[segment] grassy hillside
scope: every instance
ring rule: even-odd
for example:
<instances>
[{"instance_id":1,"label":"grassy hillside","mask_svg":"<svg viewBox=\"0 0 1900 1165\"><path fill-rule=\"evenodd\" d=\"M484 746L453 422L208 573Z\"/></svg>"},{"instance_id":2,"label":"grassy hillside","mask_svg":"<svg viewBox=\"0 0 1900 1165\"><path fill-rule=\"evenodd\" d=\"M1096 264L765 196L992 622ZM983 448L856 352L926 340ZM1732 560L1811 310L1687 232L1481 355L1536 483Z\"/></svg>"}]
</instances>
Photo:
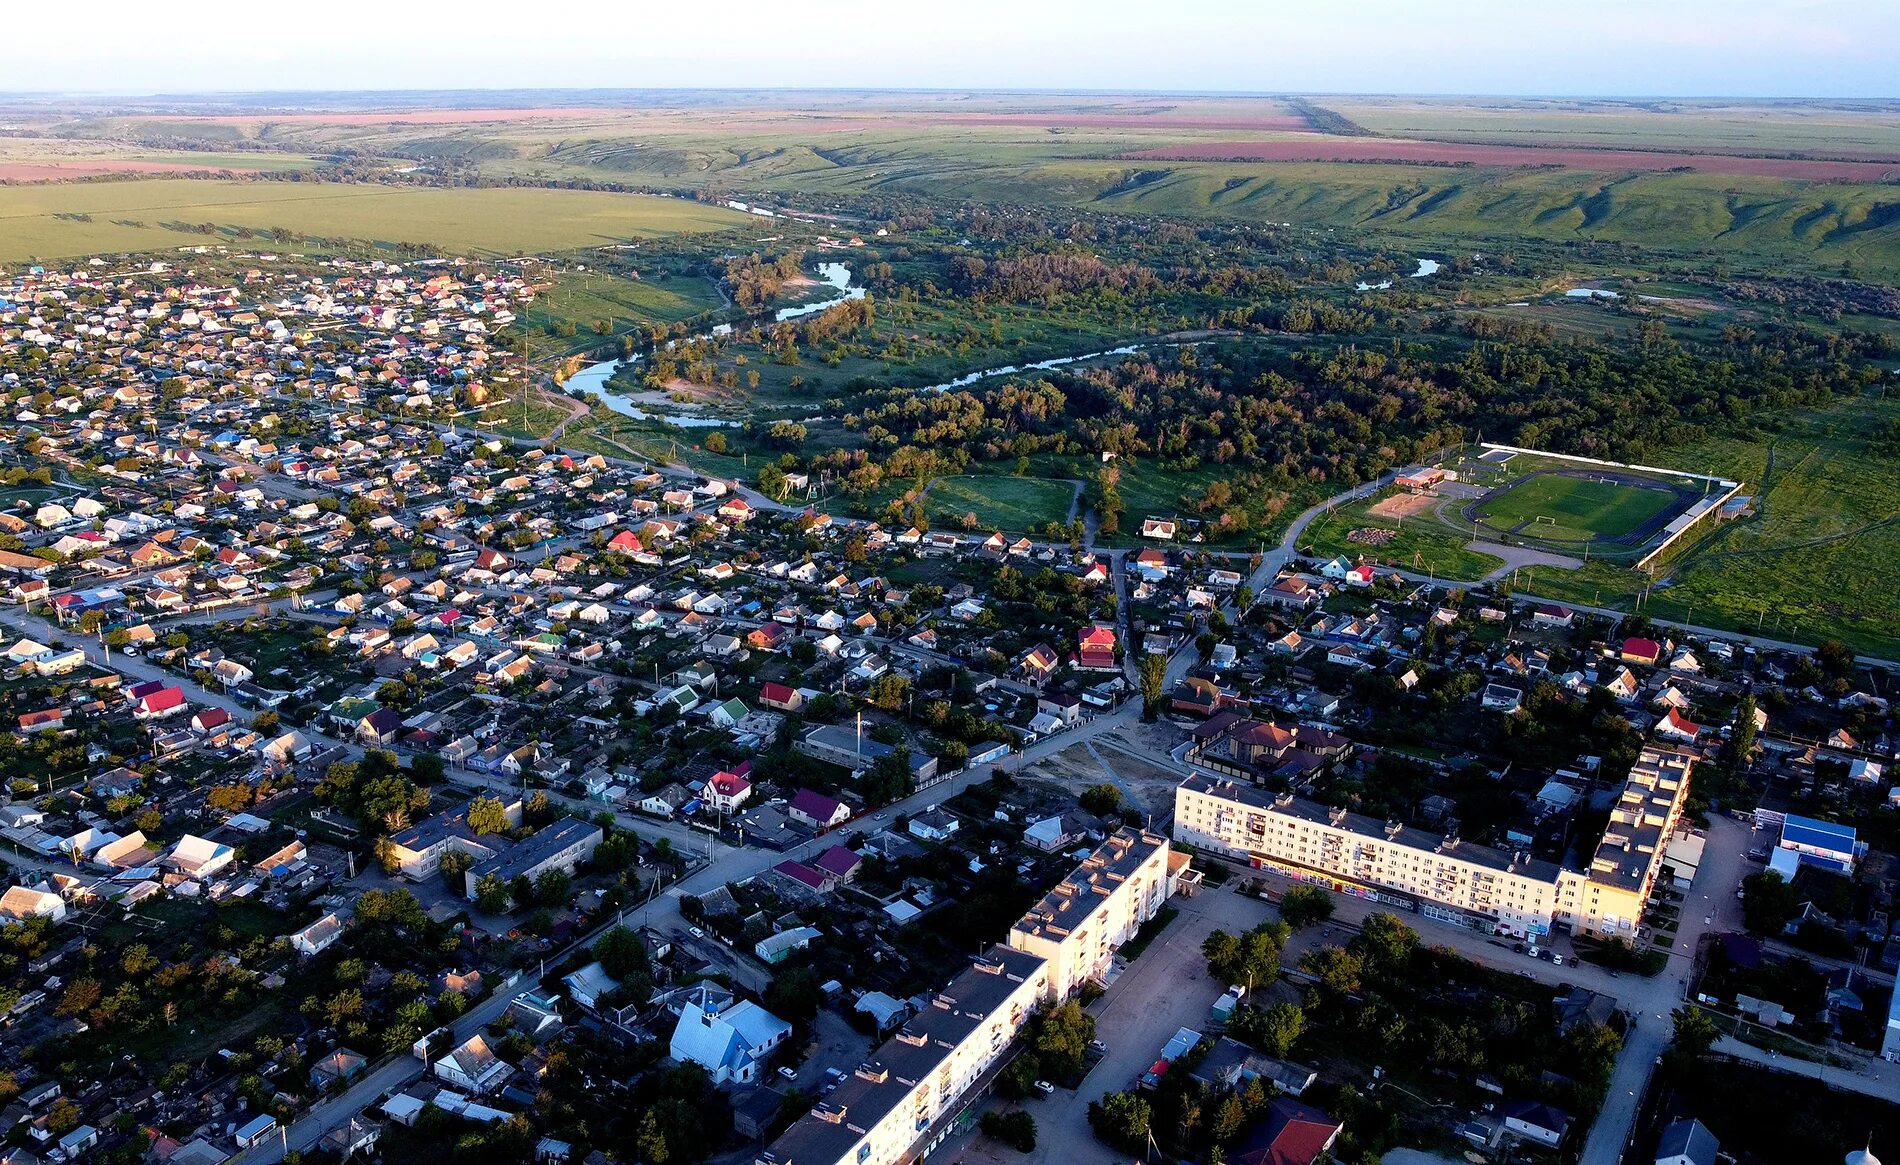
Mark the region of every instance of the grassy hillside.
<instances>
[{"instance_id":1,"label":"grassy hillside","mask_svg":"<svg viewBox=\"0 0 1900 1165\"><path fill-rule=\"evenodd\" d=\"M52 259L121 251L156 250L231 240L242 227L258 233L280 228L308 235L379 242L423 243L467 253L511 254L568 249L696 231L717 230L754 221L741 214L684 200L589 192L530 189L415 189L362 185L228 182L163 179L62 185L0 187L0 260Z\"/></svg>"},{"instance_id":2,"label":"grassy hillside","mask_svg":"<svg viewBox=\"0 0 1900 1165\"><path fill-rule=\"evenodd\" d=\"M303 156L348 150L429 164L475 164L486 177L599 180L691 191L873 194L897 189L927 196L1282 222L1389 234L1400 245L1493 250L1515 237L1562 241L1605 240L1674 251L1722 253L1741 267L1835 269L1848 260L1868 274L1900 278L1900 187L1878 160L1900 160L1900 115L1891 103L1765 103L1357 98L1327 99L1324 109L1385 138L1319 134L1295 104L1268 100L988 94L954 102L919 94L800 102L798 95L704 108L663 106L392 115L312 114L168 120L88 117L48 122L49 131L92 142L188 140L209 148L243 141ZM1314 150L1346 141L1376 160L1410 147L1444 155L1412 164L1383 161L1162 161L1134 155L1237 157L1262 144ZM581 214L564 229L531 230L517 219L494 249L582 245L610 233ZM1735 161L1791 158L1871 160L1838 180L1750 174ZM1563 154L1472 155L1471 142L1586 149ZM1703 169L1643 168L1654 151L1673 151ZM467 246L482 225L478 214L438 234ZM390 224L388 237L421 237L413 224Z\"/></svg>"},{"instance_id":3,"label":"grassy hillside","mask_svg":"<svg viewBox=\"0 0 1900 1165\"><path fill-rule=\"evenodd\" d=\"M966 138L943 143L885 142L818 148L795 143L750 150L703 141L618 149L601 143L484 167L499 172L569 176L586 174L691 189L707 186L792 193L871 193L894 189L937 197L1082 206L1117 212L1219 217L1376 231L1411 245L1494 247L1514 236L1550 241L1606 240L1686 252L1721 253L1771 266L1792 262L1827 269L1849 260L1868 273L1900 277L1900 185L1812 181L1704 172L1632 171L1372 163L1144 162L1105 157L1121 143L1042 143Z\"/></svg>"}]
</instances>

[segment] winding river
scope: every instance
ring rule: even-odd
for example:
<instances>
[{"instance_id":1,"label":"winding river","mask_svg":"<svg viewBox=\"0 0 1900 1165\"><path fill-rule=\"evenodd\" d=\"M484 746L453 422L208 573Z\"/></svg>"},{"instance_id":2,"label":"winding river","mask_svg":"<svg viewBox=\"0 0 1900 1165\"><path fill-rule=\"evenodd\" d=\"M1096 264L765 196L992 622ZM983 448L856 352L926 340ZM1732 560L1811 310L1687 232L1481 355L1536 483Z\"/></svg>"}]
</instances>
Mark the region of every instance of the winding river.
<instances>
[{"instance_id":1,"label":"winding river","mask_svg":"<svg viewBox=\"0 0 1900 1165\"><path fill-rule=\"evenodd\" d=\"M669 395L659 389L629 394L610 391L606 383L621 366L640 363L640 355L605 361L579 369L562 386L564 392L577 390L598 399L612 412L635 419L660 422L684 428L738 427L739 421L702 413L671 411ZM1148 343L1133 343L1101 351L1060 357L1018 365L1007 365L976 371L953 380L919 389L924 392L946 392L966 387L990 378L1034 371L1044 371L1105 357L1134 355L1156 345ZM850 271L841 263L826 263L817 268L822 281L838 293L812 303L777 310L774 323L818 313L838 304L864 298L865 288L852 285ZM1420 260L1418 275L1430 274L1438 265L1430 260ZM709 338L701 334L685 342ZM1179 342L1159 346L1182 347Z\"/></svg>"},{"instance_id":2,"label":"winding river","mask_svg":"<svg viewBox=\"0 0 1900 1165\"><path fill-rule=\"evenodd\" d=\"M738 422L701 413L665 411L670 401L666 393L658 391L628 394L609 391L606 383L622 365L637 364L641 358L637 354L625 360L616 359L600 362L580 369L563 384L563 390L580 392L596 397L612 412L636 419L662 422L685 428L735 427ZM851 285L851 273L843 263L825 263L816 268L820 281L834 290L834 294L807 304L779 309L774 315L774 322L782 322L818 313L844 302L863 299L866 288ZM694 341L710 338L710 333L689 338Z\"/></svg>"}]
</instances>

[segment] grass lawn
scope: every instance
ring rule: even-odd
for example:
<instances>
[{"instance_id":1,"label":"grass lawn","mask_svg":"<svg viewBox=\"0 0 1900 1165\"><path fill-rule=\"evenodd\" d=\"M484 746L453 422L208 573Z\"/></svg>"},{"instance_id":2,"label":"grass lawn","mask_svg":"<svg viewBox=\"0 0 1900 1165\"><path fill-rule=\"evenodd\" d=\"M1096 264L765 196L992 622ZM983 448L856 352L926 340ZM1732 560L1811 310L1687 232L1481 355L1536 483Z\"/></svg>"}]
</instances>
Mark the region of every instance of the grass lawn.
<instances>
[{"instance_id":1,"label":"grass lawn","mask_svg":"<svg viewBox=\"0 0 1900 1165\"><path fill-rule=\"evenodd\" d=\"M637 280L603 272L575 273L557 275L551 288L538 294L522 313L532 355L559 355L596 348L603 340L654 325L686 321L724 306L709 278L660 276L652 280ZM547 325L573 322L578 330L572 339L549 335ZM597 321L609 324L605 334L597 330Z\"/></svg>"},{"instance_id":2,"label":"grass lawn","mask_svg":"<svg viewBox=\"0 0 1900 1165\"><path fill-rule=\"evenodd\" d=\"M564 431L559 442L562 447L626 459L633 458L662 464L677 463L709 475L752 481L762 460L734 454L720 454L705 450L702 443L710 430L684 429L615 414L598 407L586 419L577 421ZM728 440L737 446L741 438L729 431Z\"/></svg>"},{"instance_id":3,"label":"grass lawn","mask_svg":"<svg viewBox=\"0 0 1900 1165\"><path fill-rule=\"evenodd\" d=\"M1760 498L1755 517L1709 525L1666 561L1642 609L1656 617L1751 632L1802 643L1834 637L1865 653L1892 659L1900 654L1900 483L1900 466L1870 449L1865 435L1900 417L1900 401L1866 397L1823 408L1769 415L1755 427L1668 452L1669 463L1742 481L1744 494ZM1578 572L1532 568L1520 576L1518 588L1524 592L1632 610L1647 580L1631 570L1594 562Z\"/></svg>"},{"instance_id":4,"label":"grass lawn","mask_svg":"<svg viewBox=\"0 0 1900 1165\"><path fill-rule=\"evenodd\" d=\"M128 251L167 250L184 246L241 242L240 228L262 233L279 228L310 235L378 243L418 243L467 254L513 254L563 250L692 232L729 229L754 222L745 215L688 200L602 192L520 188L444 189L347 184L269 183L157 179L101 183L0 187L0 260L45 259Z\"/></svg>"},{"instance_id":5,"label":"grass lawn","mask_svg":"<svg viewBox=\"0 0 1900 1165\"><path fill-rule=\"evenodd\" d=\"M1390 519L1372 517L1369 510L1383 495L1355 502L1315 519L1306 529L1303 547L1310 546L1312 554L1328 558L1342 555L1355 562L1364 557L1402 569L1429 572L1448 580L1475 582L1504 565L1503 559L1466 548L1471 539L1426 520L1398 523ZM1394 531L1393 540L1376 547L1347 540L1348 532L1366 527Z\"/></svg>"},{"instance_id":6,"label":"grass lawn","mask_svg":"<svg viewBox=\"0 0 1900 1165\"><path fill-rule=\"evenodd\" d=\"M965 475L934 479L926 494L926 508L934 528L960 528L966 515L975 514L977 530L1022 533L1050 522L1065 522L1075 490L1074 483L1023 477Z\"/></svg>"},{"instance_id":7,"label":"grass lawn","mask_svg":"<svg viewBox=\"0 0 1900 1165\"><path fill-rule=\"evenodd\" d=\"M1642 488L1563 473L1544 472L1528 478L1504 493L1483 501L1477 514L1486 525L1504 533L1517 532L1521 526L1523 536L1581 542L1595 537L1611 540L1626 536L1678 503L1678 496L1667 490Z\"/></svg>"},{"instance_id":8,"label":"grass lawn","mask_svg":"<svg viewBox=\"0 0 1900 1165\"><path fill-rule=\"evenodd\" d=\"M0 486L0 508L11 508L21 502L26 502L35 507L59 496L59 492L55 487L35 484L22 484L17 486Z\"/></svg>"}]
</instances>

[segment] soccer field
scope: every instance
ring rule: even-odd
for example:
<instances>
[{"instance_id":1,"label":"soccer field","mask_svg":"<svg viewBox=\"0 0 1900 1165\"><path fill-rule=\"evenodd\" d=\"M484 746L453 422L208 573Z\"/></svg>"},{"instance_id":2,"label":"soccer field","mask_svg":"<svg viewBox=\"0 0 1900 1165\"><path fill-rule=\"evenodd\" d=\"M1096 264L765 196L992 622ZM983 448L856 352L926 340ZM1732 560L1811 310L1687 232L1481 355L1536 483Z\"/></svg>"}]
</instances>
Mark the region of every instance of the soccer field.
<instances>
[{"instance_id":1,"label":"soccer field","mask_svg":"<svg viewBox=\"0 0 1900 1165\"><path fill-rule=\"evenodd\" d=\"M1474 509L1478 520L1496 531L1555 541L1621 541L1648 527L1660 516L1680 505L1680 495L1669 488L1646 488L1586 475L1542 471L1480 501Z\"/></svg>"}]
</instances>

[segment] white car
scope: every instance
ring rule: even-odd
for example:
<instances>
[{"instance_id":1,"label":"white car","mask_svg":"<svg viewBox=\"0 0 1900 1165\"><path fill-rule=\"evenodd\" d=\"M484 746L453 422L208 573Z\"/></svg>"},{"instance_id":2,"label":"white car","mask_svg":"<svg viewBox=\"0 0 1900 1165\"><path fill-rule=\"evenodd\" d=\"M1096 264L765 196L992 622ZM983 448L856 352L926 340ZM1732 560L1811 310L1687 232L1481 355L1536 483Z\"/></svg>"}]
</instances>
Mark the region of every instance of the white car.
<instances>
[{"instance_id":1,"label":"white car","mask_svg":"<svg viewBox=\"0 0 1900 1165\"><path fill-rule=\"evenodd\" d=\"M795 1070L788 1066L782 1066L777 1069L778 1075L789 1081L797 1079L797 1074Z\"/></svg>"},{"instance_id":2,"label":"white car","mask_svg":"<svg viewBox=\"0 0 1900 1165\"><path fill-rule=\"evenodd\" d=\"M689 926L689 932L694 939L701 939L705 937L703 930L697 926Z\"/></svg>"},{"instance_id":3,"label":"white car","mask_svg":"<svg viewBox=\"0 0 1900 1165\"><path fill-rule=\"evenodd\" d=\"M1055 1088L1050 1082L1039 1080L1034 1083L1034 1088L1040 1093L1045 1096L1053 1095Z\"/></svg>"}]
</instances>

